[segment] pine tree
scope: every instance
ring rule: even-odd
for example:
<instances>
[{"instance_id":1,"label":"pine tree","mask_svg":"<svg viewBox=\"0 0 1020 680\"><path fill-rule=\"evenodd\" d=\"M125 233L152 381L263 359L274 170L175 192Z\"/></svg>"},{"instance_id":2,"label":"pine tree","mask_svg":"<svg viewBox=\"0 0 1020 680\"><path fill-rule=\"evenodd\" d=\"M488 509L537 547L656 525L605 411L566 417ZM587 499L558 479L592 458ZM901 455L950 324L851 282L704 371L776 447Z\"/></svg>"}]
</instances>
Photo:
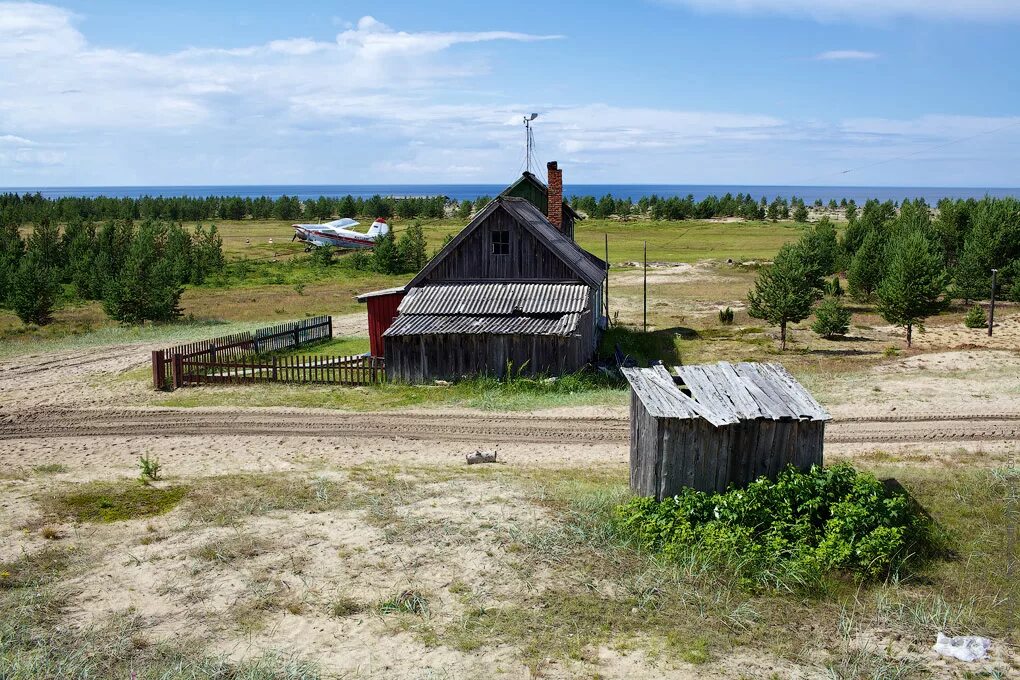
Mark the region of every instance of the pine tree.
<instances>
[{"instance_id":1,"label":"pine tree","mask_svg":"<svg viewBox=\"0 0 1020 680\"><path fill-rule=\"evenodd\" d=\"M876 229L866 234L860 247L852 257L847 274L848 287L851 297L859 301L868 301L877 288L882 278L884 245L880 232Z\"/></svg>"},{"instance_id":2,"label":"pine tree","mask_svg":"<svg viewBox=\"0 0 1020 680\"><path fill-rule=\"evenodd\" d=\"M949 278L940 255L934 245L919 231L900 235L890 243L887 249L886 273L878 287L878 311L886 321L906 329L907 347L912 345L912 332L914 325L923 330L924 319L943 311L949 302L946 295Z\"/></svg>"},{"instance_id":3,"label":"pine tree","mask_svg":"<svg viewBox=\"0 0 1020 680\"><path fill-rule=\"evenodd\" d=\"M995 240L989 230L980 225L974 228L966 238L954 272L955 296L965 301L985 299L989 296L991 285L991 270L994 260Z\"/></svg>"},{"instance_id":4,"label":"pine tree","mask_svg":"<svg viewBox=\"0 0 1020 680\"><path fill-rule=\"evenodd\" d=\"M801 202L795 208L793 212L793 217L794 221L802 223L808 221L809 212L806 206Z\"/></svg>"},{"instance_id":5,"label":"pine tree","mask_svg":"<svg viewBox=\"0 0 1020 680\"><path fill-rule=\"evenodd\" d=\"M760 273L756 281L754 290L749 293L748 299L749 303L748 312L751 317L765 320L780 327L782 350L786 349L787 327L788 323L801 321L809 316L816 293L809 279L809 274L802 259L794 246L788 244L781 248L774 261L773 265Z\"/></svg>"},{"instance_id":6,"label":"pine tree","mask_svg":"<svg viewBox=\"0 0 1020 680\"><path fill-rule=\"evenodd\" d=\"M843 306L838 297L827 297L815 310L816 319L811 329L819 335L828 339L833 337L847 335L852 315L849 309Z\"/></svg>"},{"instance_id":7,"label":"pine tree","mask_svg":"<svg viewBox=\"0 0 1020 680\"><path fill-rule=\"evenodd\" d=\"M100 298L102 291L99 277L96 269L98 250L95 227L91 224L78 220L67 225L64 235L64 246L66 263L64 279L72 284L77 297L84 300L92 300Z\"/></svg>"},{"instance_id":8,"label":"pine tree","mask_svg":"<svg viewBox=\"0 0 1020 680\"><path fill-rule=\"evenodd\" d=\"M428 259L426 241L421 224L416 221L403 232L398 243L398 255L402 272L415 273L421 270L425 265Z\"/></svg>"},{"instance_id":9,"label":"pine tree","mask_svg":"<svg viewBox=\"0 0 1020 680\"><path fill-rule=\"evenodd\" d=\"M840 248L835 228L827 217L823 217L814 227L805 232L800 241L799 247L814 276L818 279L833 273L837 270L837 263L840 253Z\"/></svg>"},{"instance_id":10,"label":"pine tree","mask_svg":"<svg viewBox=\"0 0 1020 680\"><path fill-rule=\"evenodd\" d=\"M59 286L57 271L46 264L45 253L37 247L30 247L21 259L13 278L11 292L11 305L18 317L26 324L46 325L51 319L56 296Z\"/></svg>"},{"instance_id":11,"label":"pine tree","mask_svg":"<svg viewBox=\"0 0 1020 680\"><path fill-rule=\"evenodd\" d=\"M472 210L472 205L471 200L465 199L460 202L457 214L458 218L462 219L466 219L470 217Z\"/></svg>"},{"instance_id":12,"label":"pine tree","mask_svg":"<svg viewBox=\"0 0 1020 680\"><path fill-rule=\"evenodd\" d=\"M133 239L120 271L107 282L104 294L103 305L109 315L119 321L136 323L148 320L157 321L168 321L180 315L179 303L183 290L175 262L167 251L167 231L165 226L155 223L147 223L142 226Z\"/></svg>"},{"instance_id":13,"label":"pine tree","mask_svg":"<svg viewBox=\"0 0 1020 680\"><path fill-rule=\"evenodd\" d=\"M372 256L373 264L372 269L378 273L387 274L397 274L401 273L401 265L399 253L392 232L386 234L377 238L374 243Z\"/></svg>"},{"instance_id":14,"label":"pine tree","mask_svg":"<svg viewBox=\"0 0 1020 680\"><path fill-rule=\"evenodd\" d=\"M11 223L0 221L0 307L11 306L13 295L13 282L21 260L24 254L25 245L12 219Z\"/></svg>"}]
</instances>

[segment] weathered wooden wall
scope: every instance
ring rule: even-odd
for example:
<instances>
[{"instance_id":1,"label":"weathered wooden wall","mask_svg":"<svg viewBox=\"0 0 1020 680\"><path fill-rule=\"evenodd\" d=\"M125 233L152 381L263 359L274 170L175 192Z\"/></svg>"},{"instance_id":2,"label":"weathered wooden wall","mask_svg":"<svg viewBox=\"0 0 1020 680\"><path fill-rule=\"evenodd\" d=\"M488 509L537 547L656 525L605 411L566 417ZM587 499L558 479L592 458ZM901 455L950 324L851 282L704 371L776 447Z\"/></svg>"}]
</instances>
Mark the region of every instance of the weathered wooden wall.
<instances>
[{"instance_id":1,"label":"weathered wooden wall","mask_svg":"<svg viewBox=\"0 0 1020 680\"><path fill-rule=\"evenodd\" d=\"M581 319L586 333L566 337L549 335L510 335L464 334L388 336L385 343L387 378L392 381L411 383L429 382L436 379L453 380L465 376L485 374L503 378L509 361L515 372L530 376L554 376L577 371L592 359L592 323L589 311Z\"/></svg>"},{"instance_id":2,"label":"weathered wooden wall","mask_svg":"<svg viewBox=\"0 0 1020 680\"><path fill-rule=\"evenodd\" d=\"M640 495L653 495L660 500L676 494L686 486L702 491L723 491L731 485L741 487L762 476L774 478L789 464L806 471L813 464L822 464L824 421L778 421L763 419L743 421L734 425L715 427L703 419L655 418L649 415L638 397L632 393L631 414L631 488Z\"/></svg>"},{"instance_id":3,"label":"weathered wooden wall","mask_svg":"<svg viewBox=\"0 0 1020 680\"><path fill-rule=\"evenodd\" d=\"M453 251L445 256L421 283L462 282L491 280L534 281L582 281L575 272L504 210L496 210ZM492 250L492 235L494 231L509 231L511 252L507 255L493 255Z\"/></svg>"}]
</instances>

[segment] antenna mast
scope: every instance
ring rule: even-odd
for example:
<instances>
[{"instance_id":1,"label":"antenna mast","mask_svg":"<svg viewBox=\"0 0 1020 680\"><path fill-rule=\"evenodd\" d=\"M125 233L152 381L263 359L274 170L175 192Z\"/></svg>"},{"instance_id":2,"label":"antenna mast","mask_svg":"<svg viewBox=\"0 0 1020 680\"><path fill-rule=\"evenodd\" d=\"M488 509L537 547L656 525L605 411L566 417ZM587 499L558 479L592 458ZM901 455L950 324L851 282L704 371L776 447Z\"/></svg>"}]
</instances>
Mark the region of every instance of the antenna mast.
<instances>
[{"instance_id":1,"label":"antenna mast","mask_svg":"<svg viewBox=\"0 0 1020 680\"><path fill-rule=\"evenodd\" d=\"M538 117L538 113L532 113L523 117L523 119L526 131L526 171L531 172L532 165L534 154L534 141L533 132L530 123Z\"/></svg>"}]
</instances>

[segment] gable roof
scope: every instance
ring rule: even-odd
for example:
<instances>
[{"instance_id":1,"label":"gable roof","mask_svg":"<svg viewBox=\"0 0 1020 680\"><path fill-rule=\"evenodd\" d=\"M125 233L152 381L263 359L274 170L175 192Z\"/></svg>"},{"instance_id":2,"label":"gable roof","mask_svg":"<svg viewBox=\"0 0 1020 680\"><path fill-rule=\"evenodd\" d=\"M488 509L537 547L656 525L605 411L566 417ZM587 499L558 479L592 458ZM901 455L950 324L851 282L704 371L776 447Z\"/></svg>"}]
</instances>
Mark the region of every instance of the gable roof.
<instances>
[{"instance_id":1,"label":"gable roof","mask_svg":"<svg viewBox=\"0 0 1020 680\"><path fill-rule=\"evenodd\" d=\"M757 419L826 421L832 418L806 389L779 364L744 363L734 364L719 362L715 364L673 367L679 379L690 395L686 395L662 366L649 369L623 369L624 374L649 413L654 417L687 418L702 417L716 426Z\"/></svg>"},{"instance_id":2,"label":"gable roof","mask_svg":"<svg viewBox=\"0 0 1020 680\"><path fill-rule=\"evenodd\" d=\"M536 177L531 171L524 171L518 179L500 193L500 196L507 197L511 197L514 190L523 183L527 183L532 185L544 195L546 196L546 201L548 201L548 186ZM564 211L568 213L576 220L583 219L569 204L564 197L563 204Z\"/></svg>"},{"instance_id":3,"label":"gable roof","mask_svg":"<svg viewBox=\"0 0 1020 680\"><path fill-rule=\"evenodd\" d=\"M492 201L481 211L408 283L408 288L419 286L432 270L455 249L496 210L504 210L536 238L544 244L572 271L587 284L594 287L600 286L605 278L606 265L586 251L552 225L539 209L526 199L501 195Z\"/></svg>"}]
</instances>

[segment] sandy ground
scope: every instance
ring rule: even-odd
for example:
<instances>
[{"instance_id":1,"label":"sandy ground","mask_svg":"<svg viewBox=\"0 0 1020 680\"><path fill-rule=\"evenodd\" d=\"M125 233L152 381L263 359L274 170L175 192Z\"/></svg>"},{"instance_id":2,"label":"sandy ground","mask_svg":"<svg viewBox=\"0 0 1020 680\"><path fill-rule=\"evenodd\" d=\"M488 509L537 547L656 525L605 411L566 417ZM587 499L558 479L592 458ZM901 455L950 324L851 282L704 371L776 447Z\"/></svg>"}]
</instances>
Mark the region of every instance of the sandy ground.
<instances>
[{"instance_id":1,"label":"sandy ground","mask_svg":"<svg viewBox=\"0 0 1020 680\"><path fill-rule=\"evenodd\" d=\"M224 474L263 473L294 477L332 492L390 497L385 509L354 502L320 511L273 511L244 515L226 525L197 520L186 506L152 519L91 526L56 525L60 545L83 555L80 567L68 583L67 617L70 625L82 626L127 612L139 617L147 640L171 640L194 636L215 640L213 648L241 660L273 647L313 656L331 677L462 678L529 678L513 645L494 639L475 649L434 639L456 639L459 624L471 610L524 601L579 577L554 562L515 552L514 544L555 527L547 507L521 484L480 475L445 478L442 471L464 470L463 457L479 448L471 442L418 440L397 436L349 439L305 436L237 435L162 437L157 435L0 439L0 562L50 546L39 532L41 495L71 483L136 477L139 455L157 455L173 480L193 481ZM814 378L808 385L836 417L1020 415L1020 316L1006 316L990 342L981 331L935 326L917 337L917 351L853 371ZM0 362L0 415L55 407L104 408L147 405L153 396L145 380L113 379L146 366L152 346L138 344L37 354ZM796 658L738 647L697 666L657 650L660 642L635 640L587 649L578 659L550 659L541 666L541 677L672 678L824 678L827 656L804 653ZM966 441L937 445L909 442L880 446L850 443L827 447L827 459L944 467L1014 464L1020 453L1016 441ZM600 443L503 443L498 449L505 471L526 473L567 467L626 478L627 443ZM878 650L893 649L920 662L936 677L962 677L961 670L917 645L908 650L893 634L867 629L861 638ZM423 592L430 602L428 616L381 614L376 603L409 588ZM424 470L406 489L397 485L381 493L358 475L401 468ZM584 418L623 418L625 407L562 408L542 415ZM996 648L992 661L966 670L995 670L1018 662L1008 649ZM334 320L338 334L364 334L364 317L360 314ZM332 606L339 596L355 597L362 610L350 615L334 616ZM240 545L240 557L208 557L210 550ZM819 635L835 636L836 622L818 622ZM692 281L705 273L689 264L681 274ZM44 475L32 470L62 464L64 470ZM594 581L593 593L614 586Z\"/></svg>"}]
</instances>

